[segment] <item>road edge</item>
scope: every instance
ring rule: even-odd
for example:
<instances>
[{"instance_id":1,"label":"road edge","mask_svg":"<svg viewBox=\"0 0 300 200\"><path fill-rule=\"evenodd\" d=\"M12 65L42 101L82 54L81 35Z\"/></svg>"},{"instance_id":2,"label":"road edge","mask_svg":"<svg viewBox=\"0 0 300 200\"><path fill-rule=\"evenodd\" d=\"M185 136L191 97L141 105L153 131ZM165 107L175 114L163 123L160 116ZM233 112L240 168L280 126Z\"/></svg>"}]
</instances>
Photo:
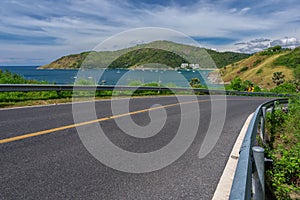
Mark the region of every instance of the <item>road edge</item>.
<instances>
[{"instance_id":1,"label":"road edge","mask_svg":"<svg viewBox=\"0 0 300 200\"><path fill-rule=\"evenodd\" d=\"M227 200L229 197L232 184L236 168L238 161L240 148L251 120L253 116L253 113L249 115L242 128L232 150L230 154L230 156L224 169L221 177L218 184L213 197L212 200Z\"/></svg>"},{"instance_id":2,"label":"road edge","mask_svg":"<svg viewBox=\"0 0 300 200\"><path fill-rule=\"evenodd\" d=\"M75 101L66 102L60 103L55 103L31 105L19 106L5 107L1 108L0 106L0 111L5 110L23 109L32 108L46 107L55 106L66 105L79 104L83 103L96 102L118 100L130 99L147 98L151 98L162 97L164 98L169 97L180 96L178 95L161 95L157 96L153 95L154 96L151 95L147 96L141 96L119 97L107 98L91 100ZM179 95L181 96L189 96L191 95Z\"/></svg>"}]
</instances>

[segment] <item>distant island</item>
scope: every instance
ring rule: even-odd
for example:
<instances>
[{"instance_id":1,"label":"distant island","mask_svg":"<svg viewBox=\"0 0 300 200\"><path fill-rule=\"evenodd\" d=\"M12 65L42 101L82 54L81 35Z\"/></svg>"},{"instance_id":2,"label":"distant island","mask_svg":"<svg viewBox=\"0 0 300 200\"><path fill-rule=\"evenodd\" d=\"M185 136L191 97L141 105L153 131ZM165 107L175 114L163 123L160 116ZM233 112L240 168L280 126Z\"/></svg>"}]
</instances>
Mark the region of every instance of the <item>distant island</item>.
<instances>
[{"instance_id":1,"label":"distant island","mask_svg":"<svg viewBox=\"0 0 300 200\"><path fill-rule=\"evenodd\" d=\"M138 45L128 48L115 51L103 51L97 52L93 51L89 52L83 52L79 54L73 54L62 57L46 65L38 67L41 69L79 69L80 67L89 68L125 68L134 69L139 68L143 69L156 68L172 69L183 68L187 68L195 66L199 66L199 68L221 68L230 64L241 60L250 56L249 54L230 52L219 52L212 50L189 45L175 43L168 41L155 41L150 43Z\"/></svg>"}]
</instances>

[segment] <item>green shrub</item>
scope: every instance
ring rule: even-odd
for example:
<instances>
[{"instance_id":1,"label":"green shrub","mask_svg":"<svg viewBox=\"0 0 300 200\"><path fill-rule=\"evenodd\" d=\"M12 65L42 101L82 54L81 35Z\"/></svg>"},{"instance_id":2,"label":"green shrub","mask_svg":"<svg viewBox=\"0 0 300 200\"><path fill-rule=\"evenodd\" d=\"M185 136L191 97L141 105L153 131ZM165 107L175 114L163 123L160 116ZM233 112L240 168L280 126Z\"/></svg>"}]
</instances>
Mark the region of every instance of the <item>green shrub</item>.
<instances>
[{"instance_id":1,"label":"green shrub","mask_svg":"<svg viewBox=\"0 0 300 200\"><path fill-rule=\"evenodd\" d=\"M281 65L285 66L296 69L294 68L300 67L300 47L297 47L292 51L286 54L279 57L273 62L274 66L278 66Z\"/></svg>"},{"instance_id":2,"label":"green shrub","mask_svg":"<svg viewBox=\"0 0 300 200\"><path fill-rule=\"evenodd\" d=\"M230 90L243 91L248 91L249 88L254 88L254 91L252 92L260 92L261 90L259 86L257 85L256 85L250 81L249 80L243 81L238 77L234 78L231 82L229 86L226 86L226 90Z\"/></svg>"},{"instance_id":3,"label":"green shrub","mask_svg":"<svg viewBox=\"0 0 300 200\"><path fill-rule=\"evenodd\" d=\"M273 192L277 199L300 199L300 122L300 102L299 97L294 99L290 103L288 112L283 111L280 107L274 110L273 114L267 114L267 130L270 135L270 142L266 149L266 155L273 160L273 164L271 168L266 171L267 179L271 181L270 188L271 186ZM292 198L292 195L297 196Z\"/></svg>"},{"instance_id":4,"label":"green shrub","mask_svg":"<svg viewBox=\"0 0 300 200\"><path fill-rule=\"evenodd\" d=\"M70 92L64 92L58 93L55 91L44 91L42 92L1 92L0 95L0 103L7 102L16 102L30 100L42 100L59 98L66 97L70 97ZM40 82L33 80L27 80L23 77L17 74L9 72L10 71L4 71L4 72L0 70L0 84L44 84L47 82Z\"/></svg>"},{"instance_id":5,"label":"green shrub","mask_svg":"<svg viewBox=\"0 0 300 200\"><path fill-rule=\"evenodd\" d=\"M288 53L277 58L273 63L274 66L286 66L293 69L294 75L296 79L300 80L300 47L297 47L292 51Z\"/></svg>"},{"instance_id":6,"label":"green shrub","mask_svg":"<svg viewBox=\"0 0 300 200\"><path fill-rule=\"evenodd\" d=\"M262 62L263 61L259 59L257 60L253 63L253 66L257 66L258 64Z\"/></svg>"},{"instance_id":7,"label":"green shrub","mask_svg":"<svg viewBox=\"0 0 300 200\"><path fill-rule=\"evenodd\" d=\"M296 93L296 88L295 84L286 82L287 83L284 83L275 87L276 88L271 89L270 92L276 93L280 94L278 93L285 94L292 94Z\"/></svg>"},{"instance_id":8,"label":"green shrub","mask_svg":"<svg viewBox=\"0 0 300 200\"><path fill-rule=\"evenodd\" d=\"M246 66L242 68L238 71L240 72L243 72L248 70L250 68Z\"/></svg>"},{"instance_id":9,"label":"green shrub","mask_svg":"<svg viewBox=\"0 0 300 200\"><path fill-rule=\"evenodd\" d=\"M258 70L257 70L256 74L261 74L263 71L263 69L261 68Z\"/></svg>"},{"instance_id":10,"label":"green shrub","mask_svg":"<svg viewBox=\"0 0 300 200\"><path fill-rule=\"evenodd\" d=\"M246 90L245 89L243 85L243 84L242 80L238 77L237 77L232 80L231 81L229 88L233 90L242 91Z\"/></svg>"},{"instance_id":11,"label":"green shrub","mask_svg":"<svg viewBox=\"0 0 300 200\"><path fill-rule=\"evenodd\" d=\"M300 81L300 66L296 68L295 68L293 72L295 79Z\"/></svg>"},{"instance_id":12,"label":"green shrub","mask_svg":"<svg viewBox=\"0 0 300 200\"><path fill-rule=\"evenodd\" d=\"M189 81L191 82L189 83L191 87L196 88L200 88L204 87L202 86L200 81L199 78L193 78Z\"/></svg>"},{"instance_id":13,"label":"green shrub","mask_svg":"<svg viewBox=\"0 0 300 200\"><path fill-rule=\"evenodd\" d=\"M290 49L283 49L281 46L277 45L278 46L271 47L259 53L259 55L272 55L277 54L288 50Z\"/></svg>"},{"instance_id":14,"label":"green shrub","mask_svg":"<svg viewBox=\"0 0 300 200\"><path fill-rule=\"evenodd\" d=\"M7 70L3 72L4 71L0 70L0 84L35 84L39 83L42 84L47 82L40 82L33 80L27 80L23 77L17 74L13 73L12 73L8 71Z\"/></svg>"},{"instance_id":15,"label":"green shrub","mask_svg":"<svg viewBox=\"0 0 300 200\"><path fill-rule=\"evenodd\" d=\"M281 72L274 72L273 75L272 79L273 83L277 84L275 85L277 86L285 82L285 75Z\"/></svg>"}]
</instances>

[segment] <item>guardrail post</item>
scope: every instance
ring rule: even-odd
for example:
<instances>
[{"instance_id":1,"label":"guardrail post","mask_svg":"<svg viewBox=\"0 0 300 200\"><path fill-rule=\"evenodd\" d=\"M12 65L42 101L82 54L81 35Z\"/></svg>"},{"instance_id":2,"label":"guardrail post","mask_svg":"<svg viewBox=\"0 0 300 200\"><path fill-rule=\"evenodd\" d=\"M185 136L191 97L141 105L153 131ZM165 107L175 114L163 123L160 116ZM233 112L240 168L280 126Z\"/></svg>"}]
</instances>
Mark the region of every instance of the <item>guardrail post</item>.
<instances>
[{"instance_id":1,"label":"guardrail post","mask_svg":"<svg viewBox=\"0 0 300 200\"><path fill-rule=\"evenodd\" d=\"M61 91L60 90L56 90L56 93L59 98L61 94Z\"/></svg>"},{"instance_id":2,"label":"guardrail post","mask_svg":"<svg viewBox=\"0 0 300 200\"><path fill-rule=\"evenodd\" d=\"M271 115L272 115L278 103L278 101L274 101L273 104L272 108L271 109Z\"/></svg>"},{"instance_id":3,"label":"guardrail post","mask_svg":"<svg viewBox=\"0 0 300 200\"><path fill-rule=\"evenodd\" d=\"M261 133L261 138L264 143L266 142L265 131L265 127L266 113L266 107L262 107L262 112L261 123L261 127L260 128L261 130L260 133L261 131L260 135Z\"/></svg>"},{"instance_id":4,"label":"guardrail post","mask_svg":"<svg viewBox=\"0 0 300 200\"><path fill-rule=\"evenodd\" d=\"M264 105L262 108L263 117L266 118L266 107Z\"/></svg>"},{"instance_id":5,"label":"guardrail post","mask_svg":"<svg viewBox=\"0 0 300 200\"><path fill-rule=\"evenodd\" d=\"M264 174L265 170L264 163L264 148L257 146L252 147L252 148L254 163L252 178L252 182L253 198L255 200L265 200L265 179Z\"/></svg>"}]
</instances>

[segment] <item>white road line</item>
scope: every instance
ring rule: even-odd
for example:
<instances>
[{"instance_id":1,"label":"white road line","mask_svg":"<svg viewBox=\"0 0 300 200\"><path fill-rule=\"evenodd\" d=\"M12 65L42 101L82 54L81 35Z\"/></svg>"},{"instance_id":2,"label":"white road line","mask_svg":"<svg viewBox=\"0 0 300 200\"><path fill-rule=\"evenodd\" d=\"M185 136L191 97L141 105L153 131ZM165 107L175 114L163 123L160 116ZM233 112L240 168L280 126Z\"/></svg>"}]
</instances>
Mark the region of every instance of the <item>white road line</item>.
<instances>
[{"instance_id":1,"label":"white road line","mask_svg":"<svg viewBox=\"0 0 300 200\"><path fill-rule=\"evenodd\" d=\"M253 112L247 119L236 141L229 158L224 170L217 187L216 189L212 200L228 200L229 198L231 188L236 168L238 162L239 152L241 146L247 130L253 115Z\"/></svg>"}]
</instances>

